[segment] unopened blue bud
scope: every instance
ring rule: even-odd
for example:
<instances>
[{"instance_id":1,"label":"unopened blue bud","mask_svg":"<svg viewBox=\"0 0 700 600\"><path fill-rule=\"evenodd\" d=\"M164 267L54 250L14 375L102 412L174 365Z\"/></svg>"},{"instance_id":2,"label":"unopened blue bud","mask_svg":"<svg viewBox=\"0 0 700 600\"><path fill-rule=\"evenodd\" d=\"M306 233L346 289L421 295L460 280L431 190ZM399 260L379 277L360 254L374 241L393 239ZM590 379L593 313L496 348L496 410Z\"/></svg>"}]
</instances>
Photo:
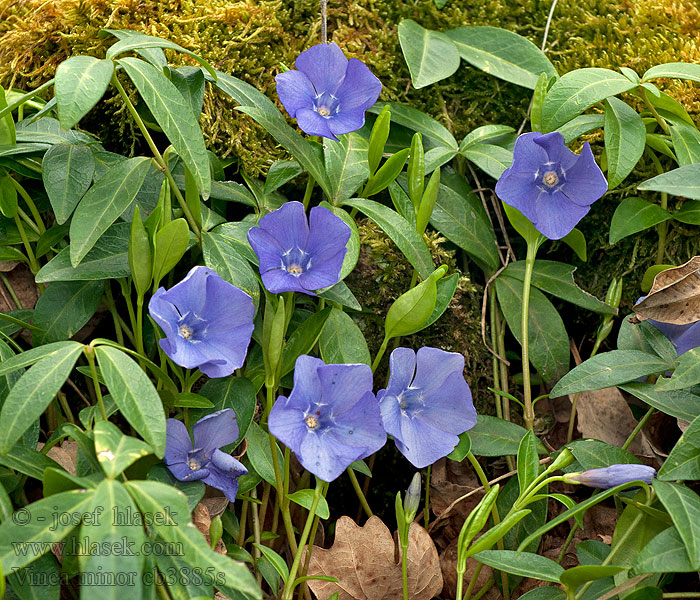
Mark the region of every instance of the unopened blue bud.
<instances>
[{"instance_id":1,"label":"unopened blue bud","mask_svg":"<svg viewBox=\"0 0 700 600\"><path fill-rule=\"evenodd\" d=\"M615 487L622 484L634 481L644 481L649 485L656 476L656 470L652 467L644 465L632 464L616 464L608 467L589 470L564 476L564 480L569 483L578 483L593 487L605 489Z\"/></svg>"},{"instance_id":2,"label":"unopened blue bud","mask_svg":"<svg viewBox=\"0 0 700 600\"><path fill-rule=\"evenodd\" d=\"M417 472L413 478L405 496L404 505L404 510L408 520L411 521L417 512L420 500L421 488L421 475Z\"/></svg>"}]
</instances>

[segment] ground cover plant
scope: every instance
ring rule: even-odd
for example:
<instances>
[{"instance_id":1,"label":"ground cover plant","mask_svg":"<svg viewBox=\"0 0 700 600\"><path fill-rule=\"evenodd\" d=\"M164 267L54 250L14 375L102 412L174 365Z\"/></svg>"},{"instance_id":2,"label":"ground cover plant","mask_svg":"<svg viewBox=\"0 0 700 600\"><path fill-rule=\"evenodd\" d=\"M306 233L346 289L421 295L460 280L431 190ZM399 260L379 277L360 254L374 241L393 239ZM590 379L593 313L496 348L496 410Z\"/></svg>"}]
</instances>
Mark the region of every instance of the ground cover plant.
<instances>
[{"instance_id":1,"label":"ground cover plant","mask_svg":"<svg viewBox=\"0 0 700 600\"><path fill-rule=\"evenodd\" d=\"M321 3L319 40L314 40L288 65L278 64L274 96L224 71L173 40L124 29L104 29L99 34L112 42L104 57L75 55L57 65L55 78L32 90L0 89L0 259L9 271L0 273L8 310L0 314L0 587L7 598L118 597L336 599L525 598L529 600L698 598L700 558L700 360L699 257L672 253L669 224L700 226L700 133L685 107L664 87L667 80L700 83L700 64L663 62L644 70L584 68L560 72L536 45L506 28L466 25L439 32L405 18L395 32L415 90L419 91L468 68L521 87L532 99L521 128L483 121L459 140L432 114L382 98L382 80L329 38L325 3ZM624 186L631 188L606 226L610 245L634 236L654 239L657 259L644 272L612 278L604 301L578 287L571 262L589 259L583 226L605 194ZM221 93L277 142L281 154L259 178L235 171L233 160L208 151L200 121L206 97ZM478 390L449 330L425 344L423 337L456 309L468 283L480 292L482 345L492 378ZM121 155L79 126L107 95L117 95L148 154ZM401 286L380 311L363 308L352 283L364 280L365 287ZM39 299L24 309L14 274L25 270ZM640 183L629 178L643 164L656 173ZM624 292L639 298L630 313L619 310ZM380 264L373 279L367 261ZM574 314L589 325L582 334ZM605 513L606 526L590 523Z\"/></svg>"}]
</instances>

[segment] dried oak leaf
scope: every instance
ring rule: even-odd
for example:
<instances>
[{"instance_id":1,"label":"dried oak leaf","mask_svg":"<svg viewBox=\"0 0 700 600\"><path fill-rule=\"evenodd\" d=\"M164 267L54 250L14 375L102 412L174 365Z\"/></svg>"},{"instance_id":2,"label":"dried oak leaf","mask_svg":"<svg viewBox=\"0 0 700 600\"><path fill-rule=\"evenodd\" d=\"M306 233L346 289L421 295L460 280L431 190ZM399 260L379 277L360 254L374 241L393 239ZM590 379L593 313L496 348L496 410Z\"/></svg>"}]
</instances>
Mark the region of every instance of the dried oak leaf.
<instances>
[{"instance_id":1,"label":"dried oak leaf","mask_svg":"<svg viewBox=\"0 0 700 600\"><path fill-rule=\"evenodd\" d=\"M662 271L656 275L652 286L646 298L633 307L636 317L635 322L651 319L661 322L679 325L686 325L700 320L700 256L695 256L683 265Z\"/></svg>"},{"instance_id":2,"label":"dried oak leaf","mask_svg":"<svg viewBox=\"0 0 700 600\"><path fill-rule=\"evenodd\" d=\"M395 556L400 556L391 533L384 523L376 516L371 517L363 527L358 526L350 517L342 516L336 524L335 542L329 550L313 547L308 574L333 576L338 579L338 583L314 580L307 583L319 600L324 600L337 591L341 600L394 600L402 597L401 562L395 560ZM411 600L430 600L442 590L443 582L437 550L428 533L419 525L412 523L409 532L409 545L407 554L408 596Z\"/></svg>"}]
</instances>

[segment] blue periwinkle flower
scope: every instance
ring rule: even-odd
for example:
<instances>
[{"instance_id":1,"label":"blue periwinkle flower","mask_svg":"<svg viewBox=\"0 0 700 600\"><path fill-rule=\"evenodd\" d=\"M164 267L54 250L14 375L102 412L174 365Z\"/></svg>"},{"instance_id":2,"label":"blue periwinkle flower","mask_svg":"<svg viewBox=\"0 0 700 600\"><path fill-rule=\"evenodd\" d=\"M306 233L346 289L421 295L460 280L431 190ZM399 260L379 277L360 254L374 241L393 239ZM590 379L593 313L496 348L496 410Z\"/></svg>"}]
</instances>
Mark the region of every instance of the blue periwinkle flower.
<instances>
[{"instance_id":1,"label":"blue periwinkle flower","mask_svg":"<svg viewBox=\"0 0 700 600\"><path fill-rule=\"evenodd\" d=\"M295 61L296 70L285 71L276 76L278 96L290 116L297 119L298 126L307 134L321 136L338 141L336 136L358 130L364 125L365 111L375 103L382 89L381 81L358 59L347 59L336 43L315 45L301 53Z\"/></svg>"},{"instance_id":2,"label":"blue periwinkle flower","mask_svg":"<svg viewBox=\"0 0 700 600\"><path fill-rule=\"evenodd\" d=\"M588 141L584 144L581 154L576 155L566 147L563 136L558 132L543 134L534 132L521 135L515 143L512 166L504 171L496 185L495 192L503 202L517 209L531 221L537 230L549 239L560 239L567 235L588 212L591 204L600 198L607 190L606 179L594 159Z\"/></svg>"},{"instance_id":3,"label":"blue periwinkle flower","mask_svg":"<svg viewBox=\"0 0 700 600\"><path fill-rule=\"evenodd\" d=\"M194 445L183 422L174 419L167 419L167 433L164 460L169 469L179 481L193 481L202 480L205 484L223 491L228 500L234 501L238 490L238 477L247 473L247 469L235 458L223 452L218 448L236 442L239 432L234 411L228 408L206 416L195 423L193 427Z\"/></svg>"},{"instance_id":4,"label":"blue periwinkle flower","mask_svg":"<svg viewBox=\"0 0 700 600\"><path fill-rule=\"evenodd\" d=\"M248 239L259 260L260 273L265 288L272 293L295 291L315 296L313 291L331 286L339 281L341 268L346 252L346 244L350 237L350 228L327 208L315 207L311 209L308 223L303 204L294 201L285 203L282 207L264 216L256 227L248 230Z\"/></svg>"},{"instance_id":5,"label":"blue periwinkle flower","mask_svg":"<svg viewBox=\"0 0 700 600\"><path fill-rule=\"evenodd\" d=\"M377 394L385 430L394 437L397 448L415 467L422 468L449 454L459 442L458 435L474 427L477 417L469 387L463 376L464 358L461 354L424 346L416 352L408 348L396 348L390 356L390 377L386 390L382 390Z\"/></svg>"},{"instance_id":6,"label":"blue periwinkle flower","mask_svg":"<svg viewBox=\"0 0 700 600\"><path fill-rule=\"evenodd\" d=\"M198 368L209 377L223 377L229 375L243 364L254 327L254 303L249 295L224 280L214 270L201 266L195 266L184 279L167 291L162 287L157 290L149 302L149 313L167 336L159 341L161 347L175 363L189 369Z\"/></svg>"},{"instance_id":7,"label":"blue periwinkle flower","mask_svg":"<svg viewBox=\"0 0 700 600\"><path fill-rule=\"evenodd\" d=\"M579 483L592 487L607 489L626 483L634 481L643 481L650 485L656 476L656 470L652 467L644 465L634 464L617 464L607 467L587 470L580 473L570 474L565 476L565 481Z\"/></svg>"},{"instance_id":8,"label":"blue periwinkle flower","mask_svg":"<svg viewBox=\"0 0 700 600\"><path fill-rule=\"evenodd\" d=\"M351 464L376 452L386 441L386 434L383 428L378 403L372 391L372 372L368 365L360 364L326 364L319 359L303 355L297 359L294 374L294 386L289 397L280 396L271 410L268 423L269 431L294 452L303 467L321 479L329 482L337 478Z\"/></svg>"},{"instance_id":9,"label":"blue periwinkle flower","mask_svg":"<svg viewBox=\"0 0 700 600\"><path fill-rule=\"evenodd\" d=\"M700 321L683 325L670 324L648 319L648 322L662 332L673 344L679 356L692 349L700 347Z\"/></svg>"}]
</instances>

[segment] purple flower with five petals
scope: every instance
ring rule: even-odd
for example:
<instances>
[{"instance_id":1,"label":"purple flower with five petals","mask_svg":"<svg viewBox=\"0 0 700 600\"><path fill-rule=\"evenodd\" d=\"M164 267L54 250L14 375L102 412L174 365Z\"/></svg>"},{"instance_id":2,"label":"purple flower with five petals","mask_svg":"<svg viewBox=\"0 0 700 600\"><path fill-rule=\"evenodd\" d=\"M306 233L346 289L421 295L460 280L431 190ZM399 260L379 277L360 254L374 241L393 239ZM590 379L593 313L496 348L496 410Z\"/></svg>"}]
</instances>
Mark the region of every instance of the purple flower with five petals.
<instances>
[{"instance_id":1,"label":"purple flower with five petals","mask_svg":"<svg viewBox=\"0 0 700 600\"><path fill-rule=\"evenodd\" d=\"M321 136L338 141L336 136L358 130L364 125L365 111L375 103L382 89L382 84L363 62L354 58L348 60L336 43L315 45L301 53L295 60L296 70L290 70L276 75L278 96L290 116L297 119L298 126L307 134Z\"/></svg>"},{"instance_id":2,"label":"purple flower with five petals","mask_svg":"<svg viewBox=\"0 0 700 600\"><path fill-rule=\"evenodd\" d=\"M229 501L235 501L238 488L238 477L247 473L247 469L237 459L223 452L218 448L236 442L239 432L234 411L228 408L206 416L195 423L193 427L194 446L184 423L175 419L167 419L167 427L166 448L164 458L165 463L176 478L182 481L193 481L202 480L205 484L223 491Z\"/></svg>"},{"instance_id":3,"label":"purple flower with five petals","mask_svg":"<svg viewBox=\"0 0 700 600\"><path fill-rule=\"evenodd\" d=\"M294 374L294 386L289 397L280 396L270 412L268 424L270 433L292 450L305 468L321 479L329 482L337 478L351 463L368 456L380 449L386 441L386 434L383 428L378 403L372 391L372 372L368 365L360 364L326 364L319 359L304 355L297 358Z\"/></svg>"},{"instance_id":4,"label":"purple flower with five petals","mask_svg":"<svg viewBox=\"0 0 700 600\"><path fill-rule=\"evenodd\" d=\"M656 476L656 471L653 467L637 464L617 464L607 467L587 470L580 473L568 474L564 476L566 481L570 483L578 483L593 487L607 489L626 483L639 480L651 485L652 481Z\"/></svg>"},{"instance_id":5,"label":"purple flower with five petals","mask_svg":"<svg viewBox=\"0 0 700 600\"><path fill-rule=\"evenodd\" d=\"M567 235L588 212L591 204L600 198L607 190L607 181L594 159L588 142L584 143L581 154L576 155L566 147L563 136L558 132L543 134L534 132L523 134L517 139L514 150L512 166L504 171L496 185L495 192L503 202L517 209L531 221L537 230L549 239L560 239Z\"/></svg>"},{"instance_id":6,"label":"purple flower with five petals","mask_svg":"<svg viewBox=\"0 0 700 600\"><path fill-rule=\"evenodd\" d=\"M260 272L265 289L273 293L296 291L315 296L313 291L331 286L339 281L341 268L346 251L346 244L350 237L350 228L329 210L323 207L311 208L308 224L303 204L294 201L285 203L282 207L263 217L256 228L248 230L248 239L259 260Z\"/></svg>"},{"instance_id":7,"label":"purple flower with five petals","mask_svg":"<svg viewBox=\"0 0 700 600\"><path fill-rule=\"evenodd\" d=\"M680 325L662 322L651 319L647 321L665 335L673 344L679 356L695 348L700 347L700 321ZM646 298L646 296L642 296L634 303L637 304Z\"/></svg>"},{"instance_id":8,"label":"purple flower with five petals","mask_svg":"<svg viewBox=\"0 0 700 600\"><path fill-rule=\"evenodd\" d=\"M410 349L401 347L394 350L390 357L390 378L386 389L377 393L385 430L394 437L397 448L415 467L422 468L449 454L459 442L458 435L474 427L477 417L469 387L463 376L464 357L460 354L429 347L421 347L417 353Z\"/></svg>"},{"instance_id":9,"label":"purple flower with five petals","mask_svg":"<svg viewBox=\"0 0 700 600\"><path fill-rule=\"evenodd\" d=\"M253 301L249 295L224 280L214 270L201 266L195 266L184 279L167 291L162 287L157 290L149 302L149 314L164 332L167 337L159 340L160 346L175 363L188 369L199 368L201 372L212 378L228 376L243 364L254 327L253 320L255 311Z\"/></svg>"}]
</instances>

